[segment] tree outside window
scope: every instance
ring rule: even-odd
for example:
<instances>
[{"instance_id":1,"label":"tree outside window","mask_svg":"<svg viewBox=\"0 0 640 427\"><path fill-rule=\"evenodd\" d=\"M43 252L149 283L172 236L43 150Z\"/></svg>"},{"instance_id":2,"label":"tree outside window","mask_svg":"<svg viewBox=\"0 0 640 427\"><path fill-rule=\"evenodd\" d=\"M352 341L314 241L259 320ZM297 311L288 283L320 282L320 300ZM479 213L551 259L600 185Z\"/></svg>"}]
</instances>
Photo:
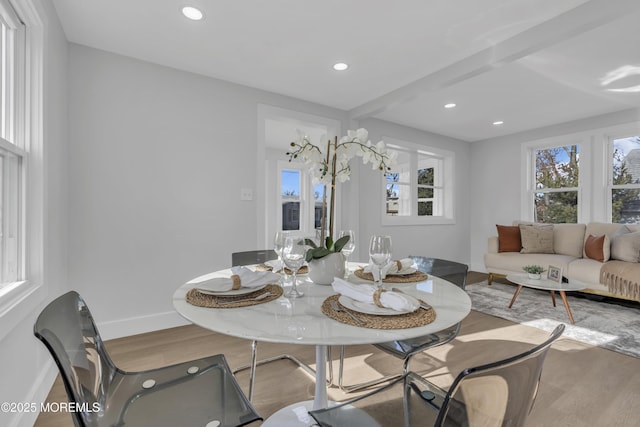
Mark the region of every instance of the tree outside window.
<instances>
[{"instance_id":1,"label":"tree outside window","mask_svg":"<svg viewBox=\"0 0 640 427\"><path fill-rule=\"evenodd\" d=\"M619 138L612 141L611 186L611 219L613 223L640 223L640 136L631 136L633 137Z\"/></svg>"},{"instance_id":2,"label":"tree outside window","mask_svg":"<svg viewBox=\"0 0 640 427\"><path fill-rule=\"evenodd\" d=\"M534 192L535 214L535 221L545 223L576 223L578 218L579 176L579 145L569 145L535 150L535 187Z\"/></svg>"}]
</instances>

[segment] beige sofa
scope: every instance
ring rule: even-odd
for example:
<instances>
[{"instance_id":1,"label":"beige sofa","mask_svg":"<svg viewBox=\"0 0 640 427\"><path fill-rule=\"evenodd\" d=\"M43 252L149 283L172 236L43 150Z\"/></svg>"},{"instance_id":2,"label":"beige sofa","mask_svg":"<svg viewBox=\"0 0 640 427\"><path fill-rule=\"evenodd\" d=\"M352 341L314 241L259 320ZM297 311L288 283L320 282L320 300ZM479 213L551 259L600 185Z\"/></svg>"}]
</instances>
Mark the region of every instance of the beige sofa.
<instances>
[{"instance_id":1,"label":"beige sofa","mask_svg":"<svg viewBox=\"0 0 640 427\"><path fill-rule=\"evenodd\" d=\"M607 235L607 242L624 225L605 223L591 223L587 224L553 224L553 253L537 253L499 252L499 243L498 236L491 236L488 240L488 250L484 257L486 270L489 274L489 286L495 276L502 277L514 273L523 273L522 268L526 265L539 264L546 269L550 265L562 268L562 274L570 283L580 283L586 286L585 292L625 299L640 300L640 264L615 260L607 261L603 263L585 256L584 247L587 237L591 235L596 236ZM623 270L624 280L617 279L616 285L623 283L622 287L611 284L610 274L604 273L608 280L601 274L605 265ZM640 232L640 225L625 225L630 232ZM532 224L519 221L514 221L513 225L526 224ZM608 257L609 251L604 247Z\"/></svg>"}]
</instances>

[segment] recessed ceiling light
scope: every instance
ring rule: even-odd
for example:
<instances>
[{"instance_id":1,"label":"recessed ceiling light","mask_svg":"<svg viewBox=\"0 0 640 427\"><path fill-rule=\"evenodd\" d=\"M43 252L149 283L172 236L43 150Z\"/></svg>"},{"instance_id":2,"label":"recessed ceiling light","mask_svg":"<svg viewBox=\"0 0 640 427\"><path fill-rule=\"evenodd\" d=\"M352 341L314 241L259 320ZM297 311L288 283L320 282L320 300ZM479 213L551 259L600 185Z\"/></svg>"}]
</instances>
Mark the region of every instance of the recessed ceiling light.
<instances>
[{"instance_id":1,"label":"recessed ceiling light","mask_svg":"<svg viewBox=\"0 0 640 427\"><path fill-rule=\"evenodd\" d=\"M444 108L451 109L451 108L455 108L456 106L456 104L454 103L448 103L444 105Z\"/></svg>"},{"instance_id":2,"label":"recessed ceiling light","mask_svg":"<svg viewBox=\"0 0 640 427\"><path fill-rule=\"evenodd\" d=\"M186 6L182 8L182 11L183 15L189 19L194 20L199 20L203 19L204 16L202 11L194 7L190 6Z\"/></svg>"},{"instance_id":3,"label":"recessed ceiling light","mask_svg":"<svg viewBox=\"0 0 640 427\"><path fill-rule=\"evenodd\" d=\"M501 121L497 121L493 122L493 125L501 125L505 122Z\"/></svg>"},{"instance_id":4,"label":"recessed ceiling light","mask_svg":"<svg viewBox=\"0 0 640 427\"><path fill-rule=\"evenodd\" d=\"M340 62L337 63L333 65L333 69L337 71L343 71L347 69L349 67L348 64Z\"/></svg>"}]
</instances>

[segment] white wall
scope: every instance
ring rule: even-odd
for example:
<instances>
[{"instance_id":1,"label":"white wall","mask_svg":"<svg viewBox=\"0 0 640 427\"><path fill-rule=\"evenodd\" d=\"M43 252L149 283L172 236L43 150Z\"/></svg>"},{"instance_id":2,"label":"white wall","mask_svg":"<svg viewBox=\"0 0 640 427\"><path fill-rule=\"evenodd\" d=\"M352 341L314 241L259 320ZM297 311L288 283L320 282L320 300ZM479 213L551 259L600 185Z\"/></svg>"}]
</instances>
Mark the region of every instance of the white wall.
<instances>
[{"instance_id":1,"label":"white wall","mask_svg":"<svg viewBox=\"0 0 640 427\"><path fill-rule=\"evenodd\" d=\"M172 293L184 282L207 272L229 266L231 252L257 247L259 204L264 179L257 171L257 104L265 104L332 118L344 118L344 112L241 86L140 61L77 45L71 45L70 60L70 224L69 250L71 283L88 301L105 337L123 336L182 323L171 304ZM254 201L240 201L240 188L253 188Z\"/></svg>"},{"instance_id":2,"label":"white wall","mask_svg":"<svg viewBox=\"0 0 640 427\"><path fill-rule=\"evenodd\" d=\"M485 271L483 256L486 251L488 237L497 234L495 224L510 224L515 220L524 218L520 205L521 185L521 145L527 142L635 122L640 119L640 110L628 110L619 113L609 114L543 128L503 137L471 143L471 153L469 189L471 210L470 225L471 269L477 271ZM597 210L592 208L592 220L599 221L604 220L593 213Z\"/></svg>"},{"instance_id":3,"label":"white wall","mask_svg":"<svg viewBox=\"0 0 640 427\"><path fill-rule=\"evenodd\" d=\"M44 124L45 168L44 183L45 213L43 226L44 232L44 271L42 287L28 296L9 311L0 314L3 333L0 343L0 402L44 402L57 372L51 358L45 348L33 335L33 322L46 302L67 289L67 151L67 71L68 45L50 1L35 2L45 21L44 96ZM37 413L0 413L0 426L30 426L34 423Z\"/></svg>"},{"instance_id":4,"label":"white wall","mask_svg":"<svg viewBox=\"0 0 640 427\"><path fill-rule=\"evenodd\" d=\"M455 223L446 225L382 226L381 221L382 214L379 172L373 170L369 167L360 168L359 183L359 234L364 237L360 240L360 259L366 259L368 237L375 234L387 234L392 237L394 258L410 255L420 255L451 260L465 263L469 262L469 184L471 177L469 172L470 148L468 143L439 135L429 133L379 120L363 120L360 125L368 130L371 141L375 143L386 136L455 152L455 213Z\"/></svg>"}]
</instances>

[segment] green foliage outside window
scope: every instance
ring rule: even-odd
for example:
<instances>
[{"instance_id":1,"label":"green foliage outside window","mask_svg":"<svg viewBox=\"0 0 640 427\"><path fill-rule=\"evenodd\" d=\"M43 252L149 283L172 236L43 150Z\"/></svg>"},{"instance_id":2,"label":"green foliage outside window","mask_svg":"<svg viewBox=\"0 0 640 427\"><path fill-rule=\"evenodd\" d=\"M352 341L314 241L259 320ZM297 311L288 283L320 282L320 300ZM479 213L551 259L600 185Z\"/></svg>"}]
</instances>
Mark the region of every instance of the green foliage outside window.
<instances>
[{"instance_id":1,"label":"green foliage outside window","mask_svg":"<svg viewBox=\"0 0 640 427\"><path fill-rule=\"evenodd\" d=\"M632 222L636 222L633 218L629 218L629 212L637 211L638 205L640 205L640 190L633 188L614 188L612 191L612 223L621 223ZM615 140L612 161L612 182L614 186L632 184L640 184L640 179L634 177L629 169L630 165L626 157L629 153L625 153L621 148L615 147ZM640 145L640 137L627 138L630 142L634 142ZM631 213L631 217L636 216Z\"/></svg>"},{"instance_id":2,"label":"green foliage outside window","mask_svg":"<svg viewBox=\"0 0 640 427\"><path fill-rule=\"evenodd\" d=\"M539 191L535 193L535 207L536 221L546 223L577 223L578 191L573 189L579 186L579 145L570 145L540 150L536 150L536 187ZM543 190L572 188L573 190L555 192Z\"/></svg>"}]
</instances>

